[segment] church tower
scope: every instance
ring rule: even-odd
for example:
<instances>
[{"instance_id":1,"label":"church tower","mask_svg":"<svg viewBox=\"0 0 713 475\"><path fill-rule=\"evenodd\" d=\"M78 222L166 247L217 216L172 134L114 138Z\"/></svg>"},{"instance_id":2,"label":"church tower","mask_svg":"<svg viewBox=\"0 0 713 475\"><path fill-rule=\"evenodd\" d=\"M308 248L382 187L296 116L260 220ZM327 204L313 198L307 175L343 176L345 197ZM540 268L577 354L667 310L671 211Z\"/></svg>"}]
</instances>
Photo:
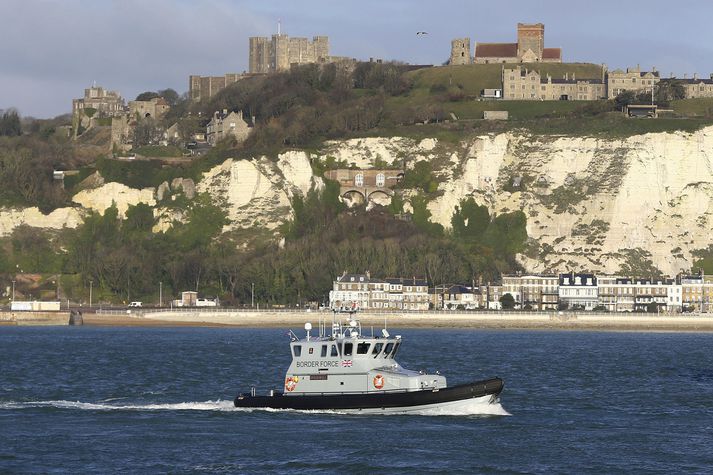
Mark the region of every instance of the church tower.
<instances>
[{"instance_id":1,"label":"church tower","mask_svg":"<svg viewBox=\"0 0 713 475\"><path fill-rule=\"evenodd\" d=\"M472 59L470 51L470 38L458 38L451 41L451 53L449 63L451 65L457 65L470 64L472 63Z\"/></svg>"}]
</instances>

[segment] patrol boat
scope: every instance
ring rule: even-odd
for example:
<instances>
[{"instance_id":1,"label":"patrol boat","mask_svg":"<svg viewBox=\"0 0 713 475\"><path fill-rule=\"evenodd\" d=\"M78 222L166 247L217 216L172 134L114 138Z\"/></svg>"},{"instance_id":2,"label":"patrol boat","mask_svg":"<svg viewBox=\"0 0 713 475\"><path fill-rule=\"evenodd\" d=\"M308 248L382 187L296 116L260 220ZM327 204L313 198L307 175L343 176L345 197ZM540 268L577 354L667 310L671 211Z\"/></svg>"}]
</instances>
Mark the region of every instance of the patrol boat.
<instances>
[{"instance_id":1,"label":"patrol boat","mask_svg":"<svg viewBox=\"0 0 713 475\"><path fill-rule=\"evenodd\" d=\"M292 361L286 373L283 390L273 390L267 395L257 395L254 387L249 393L240 393L233 402L236 407L249 408L311 410L335 410L341 412L384 413L389 412L404 413L435 409L437 413L458 412L459 408L488 406L499 402L498 397L503 388L503 381L497 377L480 381L448 387L444 376L438 374L428 374L404 368L394 359L402 343L401 335L392 336L384 327L379 336L363 336L359 321L352 319L343 323L334 319L331 326L331 335L326 335L326 324L320 322L318 336L309 336L313 325L305 323L306 338L300 339L290 331Z\"/></svg>"}]
</instances>

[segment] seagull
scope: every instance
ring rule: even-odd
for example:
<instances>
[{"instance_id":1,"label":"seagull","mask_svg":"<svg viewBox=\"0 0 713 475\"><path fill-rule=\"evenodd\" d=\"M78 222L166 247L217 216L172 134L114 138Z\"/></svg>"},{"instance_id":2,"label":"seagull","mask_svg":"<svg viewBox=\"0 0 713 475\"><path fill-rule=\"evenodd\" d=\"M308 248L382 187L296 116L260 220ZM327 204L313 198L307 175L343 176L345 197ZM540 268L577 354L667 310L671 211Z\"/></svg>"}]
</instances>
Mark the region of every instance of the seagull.
<instances>
[{"instance_id":1,"label":"seagull","mask_svg":"<svg viewBox=\"0 0 713 475\"><path fill-rule=\"evenodd\" d=\"M423 35L428 35L428 32L424 31L419 31L415 34L418 36Z\"/></svg>"}]
</instances>

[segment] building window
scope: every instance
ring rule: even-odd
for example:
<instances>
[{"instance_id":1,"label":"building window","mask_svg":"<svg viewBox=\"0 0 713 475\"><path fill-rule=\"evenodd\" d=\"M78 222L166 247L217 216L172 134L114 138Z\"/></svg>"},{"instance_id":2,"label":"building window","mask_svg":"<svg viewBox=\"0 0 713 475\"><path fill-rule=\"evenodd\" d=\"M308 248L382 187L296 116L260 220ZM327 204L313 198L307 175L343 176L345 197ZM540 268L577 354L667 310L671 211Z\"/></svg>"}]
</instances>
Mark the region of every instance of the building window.
<instances>
[{"instance_id":1,"label":"building window","mask_svg":"<svg viewBox=\"0 0 713 475\"><path fill-rule=\"evenodd\" d=\"M354 179L354 185L358 187L362 187L364 182L364 177L362 173L360 173L356 175Z\"/></svg>"},{"instance_id":2,"label":"building window","mask_svg":"<svg viewBox=\"0 0 713 475\"><path fill-rule=\"evenodd\" d=\"M385 183L385 176L383 173L379 173L376 177L376 186L383 187Z\"/></svg>"}]
</instances>

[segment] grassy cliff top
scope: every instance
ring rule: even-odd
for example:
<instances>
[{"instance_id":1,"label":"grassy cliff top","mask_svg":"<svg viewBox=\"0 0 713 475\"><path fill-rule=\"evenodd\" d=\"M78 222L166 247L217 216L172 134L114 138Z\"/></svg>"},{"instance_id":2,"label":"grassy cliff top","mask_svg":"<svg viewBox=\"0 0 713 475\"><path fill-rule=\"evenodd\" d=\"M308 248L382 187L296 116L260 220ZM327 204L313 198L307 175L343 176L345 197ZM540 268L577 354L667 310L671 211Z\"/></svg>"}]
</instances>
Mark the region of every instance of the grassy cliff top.
<instances>
[{"instance_id":1,"label":"grassy cliff top","mask_svg":"<svg viewBox=\"0 0 713 475\"><path fill-rule=\"evenodd\" d=\"M566 74L573 75L581 79L602 79L602 66L589 63L524 63L522 64L480 64L445 66L417 70L407 73L414 82L414 87L409 96L428 95L432 87L437 86L452 87L450 86L461 87L465 95L479 96L482 89L489 88L502 88L501 73L503 67L510 69L520 66L529 70L536 70L543 76L549 74L554 78L562 78Z\"/></svg>"}]
</instances>

